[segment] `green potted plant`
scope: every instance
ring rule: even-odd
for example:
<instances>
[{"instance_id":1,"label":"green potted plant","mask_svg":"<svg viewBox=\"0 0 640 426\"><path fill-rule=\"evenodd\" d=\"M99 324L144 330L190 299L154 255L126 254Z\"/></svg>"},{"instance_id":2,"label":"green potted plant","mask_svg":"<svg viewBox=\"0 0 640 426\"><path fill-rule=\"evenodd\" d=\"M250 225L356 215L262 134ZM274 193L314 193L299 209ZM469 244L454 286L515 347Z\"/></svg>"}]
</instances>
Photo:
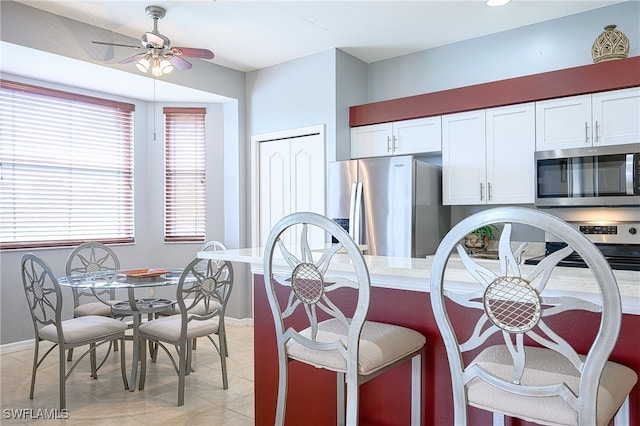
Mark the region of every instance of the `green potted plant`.
<instances>
[{"instance_id":1,"label":"green potted plant","mask_svg":"<svg viewBox=\"0 0 640 426\"><path fill-rule=\"evenodd\" d=\"M495 232L499 229L494 225L491 224L478 228L466 236L465 241L465 246L472 249L482 249L486 250L489 240L493 239Z\"/></svg>"}]
</instances>

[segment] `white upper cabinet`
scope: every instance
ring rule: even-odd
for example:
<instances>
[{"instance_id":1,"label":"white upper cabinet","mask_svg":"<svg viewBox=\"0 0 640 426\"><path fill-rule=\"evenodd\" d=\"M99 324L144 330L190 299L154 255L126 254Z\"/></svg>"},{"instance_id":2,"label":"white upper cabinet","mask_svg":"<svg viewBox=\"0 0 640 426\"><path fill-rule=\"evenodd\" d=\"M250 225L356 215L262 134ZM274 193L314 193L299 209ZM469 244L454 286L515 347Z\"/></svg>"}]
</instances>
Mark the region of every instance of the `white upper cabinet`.
<instances>
[{"instance_id":1,"label":"white upper cabinet","mask_svg":"<svg viewBox=\"0 0 640 426\"><path fill-rule=\"evenodd\" d=\"M624 89L587 95L582 95L536 102L536 151L636 143L640 138L640 88L636 88Z\"/></svg>"},{"instance_id":2,"label":"white upper cabinet","mask_svg":"<svg viewBox=\"0 0 640 426\"><path fill-rule=\"evenodd\" d=\"M446 115L442 117L443 149L443 205L466 205L534 203L534 156L535 134L535 109L533 103Z\"/></svg>"},{"instance_id":3,"label":"white upper cabinet","mask_svg":"<svg viewBox=\"0 0 640 426\"><path fill-rule=\"evenodd\" d=\"M534 103L523 104L486 110L487 183L487 204L493 204L534 203L534 183L535 118L535 108Z\"/></svg>"},{"instance_id":4,"label":"white upper cabinet","mask_svg":"<svg viewBox=\"0 0 640 426\"><path fill-rule=\"evenodd\" d=\"M592 120L595 124L593 138L593 145L614 145L632 143L637 143L640 139L640 87L614 91L597 93L592 95Z\"/></svg>"},{"instance_id":5,"label":"white upper cabinet","mask_svg":"<svg viewBox=\"0 0 640 426\"><path fill-rule=\"evenodd\" d=\"M390 123L385 123L351 128L351 158L360 158L411 154L441 151L441 119L440 116L417 119L413 119Z\"/></svg>"}]
</instances>

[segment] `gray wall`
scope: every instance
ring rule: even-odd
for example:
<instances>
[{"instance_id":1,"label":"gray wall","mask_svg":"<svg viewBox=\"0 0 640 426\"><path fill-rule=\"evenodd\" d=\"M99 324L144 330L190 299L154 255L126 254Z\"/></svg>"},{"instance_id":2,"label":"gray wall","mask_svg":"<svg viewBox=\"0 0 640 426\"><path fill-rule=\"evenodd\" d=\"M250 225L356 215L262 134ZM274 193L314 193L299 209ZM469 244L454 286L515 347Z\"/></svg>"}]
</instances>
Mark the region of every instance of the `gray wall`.
<instances>
[{"instance_id":1,"label":"gray wall","mask_svg":"<svg viewBox=\"0 0 640 426\"><path fill-rule=\"evenodd\" d=\"M616 24L618 29L626 34L630 42L630 56L640 56L640 1L630 1L562 18L520 28L369 64L368 71L368 102L380 101L527 75L592 64L591 49L593 42L608 24Z\"/></svg>"},{"instance_id":2,"label":"gray wall","mask_svg":"<svg viewBox=\"0 0 640 426\"><path fill-rule=\"evenodd\" d=\"M348 106L407 96L592 63L589 50L593 41L606 25L614 23L630 38L631 56L639 56L640 47L640 4L634 0L585 13L375 63L368 65L338 50L332 50L246 74L198 60L188 73L173 73L167 77L169 82L228 97L232 100L220 105L210 105L212 125L216 128L208 160L214 169L209 172L208 188L214 193L208 226L209 238L223 239L229 247L243 247L251 242L250 201L249 175L250 157L247 142L251 135L324 123L327 133L327 161L349 158ZM116 247L125 267L158 266L182 266L197 247L191 244L164 244L161 239L161 199L159 146L149 140L152 112L147 102L127 100L136 104L136 133L136 244ZM101 57L97 49L78 49L79 40L110 40L130 44L138 41L10 1L1 1L0 6L0 34L3 41L114 68L116 59ZM19 276L19 261L24 251L0 252L0 300L1 344L31 339L33 335ZM245 267L241 269L228 314L234 318L251 316L251 295L249 277ZM60 273L70 249L44 249L39 251L51 264ZM452 209L452 222L481 207L458 208Z\"/></svg>"}]
</instances>

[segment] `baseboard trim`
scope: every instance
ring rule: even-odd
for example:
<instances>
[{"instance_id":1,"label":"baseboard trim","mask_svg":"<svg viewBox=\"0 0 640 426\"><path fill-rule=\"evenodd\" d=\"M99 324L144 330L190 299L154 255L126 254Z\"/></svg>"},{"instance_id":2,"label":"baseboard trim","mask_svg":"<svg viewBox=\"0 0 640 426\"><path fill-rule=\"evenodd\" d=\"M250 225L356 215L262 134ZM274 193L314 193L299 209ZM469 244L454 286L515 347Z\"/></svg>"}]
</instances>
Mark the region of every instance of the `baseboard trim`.
<instances>
[{"instance_id":1,"label":"baseboard trim","mask_svg":"<svg viewBox=\"0 0 640 426\"><path fill-rule=\"evenodd\" d=\"M34 339L29 339L22 341L14 342L0 345L0 356L3 355L26 350L33 349L34 347ZM242 319L227 317L225 319L225 323L227 326L238 327L253 326L253 318L240 318Z\"/></svg>"}]
</instances>

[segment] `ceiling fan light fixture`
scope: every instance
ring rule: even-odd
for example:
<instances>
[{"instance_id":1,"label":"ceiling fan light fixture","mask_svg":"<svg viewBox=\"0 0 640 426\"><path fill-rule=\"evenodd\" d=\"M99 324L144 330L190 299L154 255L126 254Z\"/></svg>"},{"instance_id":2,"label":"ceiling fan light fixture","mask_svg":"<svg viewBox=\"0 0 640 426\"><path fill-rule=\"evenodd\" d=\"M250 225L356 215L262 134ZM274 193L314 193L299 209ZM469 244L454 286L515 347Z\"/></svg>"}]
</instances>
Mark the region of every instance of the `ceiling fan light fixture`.
<instances>
[{"instance_id":1,"label":"ceiling fan light fixture","mask_svg":"<svg viewBox=\"0 0 640 426\"><path fill-rule=\"evenodd\" d=\"M152 61L152 63L151 72L154 77L158 77L163 75L164 74L162 70L161 63L161 62L158 56L155 56Z\"/></svg>"},{"instance_id":2,"label":"ceiling fan light fixture","mask_svg":"<svg viewBox=\"0 0 640 426\"><path fill-rule=\"evenodd\" d=\"M165 74L167 74L173 71L174 67L170 62L171 56L166 54L160 62L160 67L161 71Z\"/></svg>"},{"instance_id":3,"label":"ceiling fan light fixture","mask_svg":"<svg viewBox=\"0 0 640 426\"><path fill-rule=\"evenodd\" d=\"M148 72L149 68L151 64L151 54L147 54L139 60L136 64L136 66L140 71L145 73Z\"/></svg>"}]
</instances>

